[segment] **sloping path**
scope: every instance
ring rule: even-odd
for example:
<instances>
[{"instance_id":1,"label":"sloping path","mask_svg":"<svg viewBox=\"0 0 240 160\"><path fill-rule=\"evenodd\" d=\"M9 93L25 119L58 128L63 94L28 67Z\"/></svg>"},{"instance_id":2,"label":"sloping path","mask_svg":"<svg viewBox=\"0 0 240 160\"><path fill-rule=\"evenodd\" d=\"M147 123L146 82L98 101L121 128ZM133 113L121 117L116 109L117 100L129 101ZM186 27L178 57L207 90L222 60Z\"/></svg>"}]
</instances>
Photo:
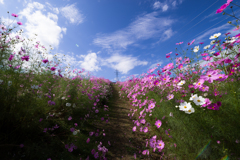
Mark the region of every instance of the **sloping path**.
<instances>
[{"instance_id":1,"label":"sloping path","mask_svg":"<svg viewBox=\"0 0 240 160\"><path fill-rule=\"evenodd\" d=\"M96 128L104 129L106 135L104 139L102 140L103 144L107 144L109 140L112 146L108 147L108 152L106 153L106 157L110 160L118 160L122 159L127 160L135 159L134 157L134 153L138 154L136 155L138 160L143 150L144 149L140 148L146 145L145 141L146 137L145 138L145 133L136 133L135 131L133 135L132 133L133 123L128 114L130 110L131 109L135 109L134 106L131 106L129 101L120 98L119 96L119 92L120 90L118 86L114 84L112 84L113 90L113 95L109 100L107 104L109 109L108 113L109 115L109 122L107 123L103 121L103 122L98 124ZM158 155L158 158L157 158L155 154L154 154L152 158L150 154L148 159L155 160L155 159L160 159ZM139 145L139 148L135 147ZM133 115L136 116L140 116L138 115ZM141 150L141 153L138 152Z\"/></svg>"}]
</instances>

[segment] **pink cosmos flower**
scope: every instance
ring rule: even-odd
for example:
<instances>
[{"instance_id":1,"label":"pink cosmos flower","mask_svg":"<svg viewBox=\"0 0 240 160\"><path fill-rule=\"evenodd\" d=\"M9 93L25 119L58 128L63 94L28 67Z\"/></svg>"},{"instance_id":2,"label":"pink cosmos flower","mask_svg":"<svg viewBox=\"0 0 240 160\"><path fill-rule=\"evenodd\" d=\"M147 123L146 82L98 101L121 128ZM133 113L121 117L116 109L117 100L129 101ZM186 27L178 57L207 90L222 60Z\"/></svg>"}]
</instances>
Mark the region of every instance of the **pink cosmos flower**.
<instances>
[{"instance_id":1,"label":"pink cosmos flower","mask_svg":"<svg viewBox=\"0 0 240 160\"><path fill-rule=\"evenodd\" d=\"M183 66L183 64L179 64L178 67L178 69L181 69Z\"/></svg>"},{"instance_id":2,"label":"pink cosmos flower","mask_svg":"<svg viewBox=\"0 0 240 160\"><path fill-rule=\"evenodd\" d=\"M140 122L140 123L145 124L146 120L145 119L141 119Z\"/></svg>"},{"instance_id":3,"label":"pink cosmos flower","mask_svg":"<svg viewBox=\"0 0 240 160\"><path fill-rule=\"evenodd\" d=\"M88 138L86 142L89 143L90 142L90 138Z\"/></svg>"},{"instance_id":4,"label":"pink cosmos flower","mask_svg":"<svg viewBox=\"0 0 240 160\"><path fill-rule=\"evenodd\" d=\"M136 126L134 126L132 130L133 130L134 133L136 130Z\"/></svg>"},{"instance_id":5,"label":"pink cosmos flower","mask_svg":"<svg viewBox=\"0 0 240 160\"><path fill-rule=\"evenodd\" d=\"M145 150L141 153L144 155L148 154L149 156L149 151L147 150Z\"/></svg>"},{"instance_id":6,"label":"pink cosmos flower","mask_svg":"<svg viewBox=\"0 0 240 160\"><path fill-rule=\"evenodd\" d=\"M212 55L217 56L221 53L217 52Z\"/></svg>"},{"instance_id":7,"label":"pink cosmos flower","mask_svg":"<svg viewBox=\"0 0 240 160\"><path fill-rule=\"evenodd\" d=\"M163 141L161 140L157 140L157 146L156 147L160 150L162 150L163 149L165 145Z\"/></svg>"},{"instance_id":8,"label":"pink cosmos flower","mask_svg":"<svg viewBox=\"0 0 240 160\"><path fill-rule=\"evenodd\" d=\"M49 62L46 58L45 60L43 60L41 61L45 63Z\"/></svg>"},{"instance_id":9,"label":"pink cosmos flower","mask_svg":"<svg viewBox=\"0 0 240 160\"><path fill-rule=\"evenodd\" d=\"M209 61L213 58L209 56L201 58L206 61Z\"/></svg>"},{"instance_id":10,"label":"pink cosmos flower","mask_svg":"<svg viewBox=\"0 0 240 160\"><path fill-rule=\"evenodd\" d=\"M10 55L9 60L10 61L13 59L14 55Z\"/></svg>"},{"instance_id":11,"label":"pink cosmos flower","mask_svg":"<svg viewBox=\"0 0 240 160\"><path fill-rule=\"evenodd\" d=\"M148 132L148 127L144 127L143 130L145 133Z\"/></svg>"},{"instance_id":12,"label":"pink cosmos flower","mask_svg":"<svg viewBox=\"0 0 240 160\"><path fill-rule=\"evenodd\" d=\"M22 59L22 61L26 60L27 62L29 60L29 56L24 56L20 58Z\"/></svg>"},{"instance_id":13,"label":"pink cosmos flower","mask_svg":"<svg viewBox=\"0 0 240 160\"><path fill-rule=\"evenodd\" d=\"M201 54L201 56L205 56L209 54L208 53L205 53Z\"/></svg>"},{"instance_id":14,"label":"pink cosmos flower","mask_svg":"<svg viewBox=\"0 0 240 160\"><path fill-rule=\"evenodd\" d=\"M20 144L20 148L23 148L24 146L24 144Z\"/></svg>"},{"instance_id":15,"label":"pink cosmos flower","mask_svg":"<svg viewBox=\"0 0 240 160\"><path fill-rule=\"evenodd\" d=\"M95 132L90 132L89 134L91 137L94 133Z\"/></svg>"},{"instance_id":16,"label":"pink cosmos flower","mask_svg":"<svg viewBox=\"0 0 240 160\"><path fill-rule=\"evenodd\" d=\"M225 4L224 4L220 7L221 8L217 10L216 12L217 13L215 14L220 13L230 4L227 3Z\"/></svg>"},{"instance_id":17,"label":"pink cosmos flower","mask_svg":"<svg viewBox=\"0 0 240 160\"><path fill-rule=\"evenodd\" d=\"M228 58L227 58L223 61L226 63L231 63L232 60Z\"/></svg>"},{"instance_id":18,"label":"pink cosmos flower","mask_svg":"<svg viewBox=\"0 0 240 160\"><path fill-rule=\"evenodd\" d=\"M23 25L22 24L20 21L16 23L19 25Z\"/></svg>"}]
</instances>

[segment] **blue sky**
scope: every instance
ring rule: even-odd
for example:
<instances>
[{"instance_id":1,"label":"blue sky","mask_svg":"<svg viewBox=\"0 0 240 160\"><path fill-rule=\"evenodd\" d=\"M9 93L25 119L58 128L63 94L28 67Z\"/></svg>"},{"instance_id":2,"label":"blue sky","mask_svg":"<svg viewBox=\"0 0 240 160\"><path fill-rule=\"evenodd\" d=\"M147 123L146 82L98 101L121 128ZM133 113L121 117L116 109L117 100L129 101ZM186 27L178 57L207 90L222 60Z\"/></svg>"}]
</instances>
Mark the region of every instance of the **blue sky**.
<instances>
[{"instance_id":1,"label":"blue sky","mask_svg":"<svg viewBox=\"0 0 240 160\"><path fill-rule=\"evenodd\" d=\"M211 43L210 37L217 33L221 33L220 39L224 42L225 33L231 32L230 36L235 36L240 31L232 31L235 27L226 22L231 21L236 25L235 18L225 15L214 13L228 0L167 0L163 1L151 0L35 0L0 0L0 8L1 20L7 25L13 23L11 26L18 26L14 31L12 35L16 35L15 31L23 30L21 37L32 38L37 38L31 43L35 45L37 40L48 49L48 59L52 59L56 53L60 59L65 58L60 64L62 64L61 68L64 68L63 73L67 72L64 67L71 65L69 70L76 69L80 70L85 69L85 75L87 72L96 77L103 77L112 81L116 81L116 68L119 72L118 76L120 81L124 81L131 75L139 76L161 63L160 69L172 61L166 58L166 54L172 52L171 57L175 59L176 48L182 52L181 47L175 43L184 42L181 46L184 51L188 48L187 57L194 58L189 49L199 45L201 52L203 47ZM34 62L32 59L36 58L39 54L31 52L30 61L25 64L27 66ZM233 10L237 18L240 16L240 8L233 5ZM224 12L233 15L229 5ZM22 45L18 44L14 50L18 52ZM191 43L195 38L195 41L189 48L187 42ZM11 16L12 13L18 14L17 18ZM240 5L239 1L233 0L233 3ZM20 26L16 25L19 21L24 24ZM71 77L75 76L75 73L71 73ZM202 46L198 43L205 42ZM153 73L157 74L156 69ZM6 12L9 11L9 16Z\"/></svg>"}]
</instances>

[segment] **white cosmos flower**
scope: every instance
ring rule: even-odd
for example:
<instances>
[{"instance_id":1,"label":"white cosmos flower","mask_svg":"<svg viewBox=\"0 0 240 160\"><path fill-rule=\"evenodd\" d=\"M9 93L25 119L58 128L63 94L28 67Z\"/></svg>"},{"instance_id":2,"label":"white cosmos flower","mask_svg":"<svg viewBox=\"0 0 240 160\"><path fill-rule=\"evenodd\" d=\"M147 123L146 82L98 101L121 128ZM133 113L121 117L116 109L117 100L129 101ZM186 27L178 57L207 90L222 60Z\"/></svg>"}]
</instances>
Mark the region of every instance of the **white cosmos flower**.
<instances>
[{"instance_id":1,"label":"white cosmos flower","mask_svg":"<svg viewBox=\"0 0 240 160\"><path fill-rule=\"evenodd\" d=\"M198 95L196 93L195 95L191 94L191 96L189 100L193 101L194 99L198 97Z\"/></svg>"},{"instance_id":2,"label":"white cosmos flower","mask_svg":"<svg viewBox=\"0 0 240 160\"><path fill-rule=\"evenodd\" d=\"M218 38L221 34L222 33L219 33L215 34L208 39L213 39Z\"/></svg>"},{"instance_id":3,"label":"white cosmos flower","mask_svg":"<svg viewBox=\"0 0 240 160\"><path fill-rule=\"evenodd\" d=\"M180 81L177 85L179 86L183 86L181 85L185 84L185 80Z\"/></svg>"},{"instance_id":4,"label":"white cosmos flower","mask_svg":"<svg viewBox=\"0 0 240 160\"><path fill-rule=\"evenodd\" d=\"M39 86L37 85L32 85L31 88L34 89L38 89Z\"/></svg>"},{"instance_id":5,"label":"white cosmos flower","mask_svg":"<svg viewBox=\"0 0 240 160\"><path fill-rule=\"evenodd\" d=\"M206 103L205 100L206 99L201 96L194 98L193 101L196 105L202 105Z\"/></svg>"},{"instance_id":6,"label":"white cosmos flower","mask_svg":"<svg viewBox=\"0 0 240 160\"><path fill-rule=\"evenodd\" d=\"M210 45L208 45L203 48L206 49L210 48Z\"/></svg>"},{"instance_id":7,"label":"white cosmos flower","mask_svg":"<svg viewBox=\"0 0 240 160\"><path fill-rule=\"evenodd\" d=\"M217 41L215 40L213 40L209 43L212 45Z\"/></svg>"},{"instance_id":8,"label":"white cosmos flower","mask_svg":"<svg viewBox=\"0 0 240 160\"><path fill-rule=\"evenodd\" d=\"M194 48L194 52L198 52L199 50L199 46L195 46Z\"/></svg>"},{"instance_id":9,"label":"white cosmos flower","mask_svg":"<svg viewBox=\"0 0 240 160\"><path fill-rule=\"evenodd\" d=\"M187 111L191 108L192 108L190 101L189 103L185 102L184 103L180 103L179 110L183 111Z\"/></svg>"},{"instance_id":10,"label":"white cosmos flower","mask_svg":"<svg viewBox=\"0 0 240 160\"><path fill-rule=\"evenodd\" d=\"M71 103L66 103L66 106L71 106Z\"/></svg>"},{"instance_id":11,"label":"white cosmos flower","mask_svg":"<svg viewBox=\"0 0 240 160\"><path fill-rule=\"evenodd\" d=\"M8 82L9 87L12 83L12 81L8 81Z\"/></svg>"},{"instance_id":12,"label":"white cosmos flower","mask_svg":"<svg viewBox=\"0 0 240 160\"><path fill-rule=\"evenodd\" d=\"M77 131L75 131L74 130L73 135L76 135L77 133Z\"/></svg>"},{"instance_id":13,"label":"white cosmos flower","mask_svg":"<svg viewBox=\"0 0 240 160\"><path fill-rule=\"evenodd\" d=\"M185 113L190 114L194 112L195 112L194 108L190 108L189 110L185 111Z\"/></svg>"},{"instance_id":14,"label":"white cosmos flower","mask_svg":"<svg viewBox=\"0 0 240 160\"><path fill-rule=\"evenodd\" d=\"M76 107L75 102L72 107L75 108Z\"/></svg>"}]
</instances>

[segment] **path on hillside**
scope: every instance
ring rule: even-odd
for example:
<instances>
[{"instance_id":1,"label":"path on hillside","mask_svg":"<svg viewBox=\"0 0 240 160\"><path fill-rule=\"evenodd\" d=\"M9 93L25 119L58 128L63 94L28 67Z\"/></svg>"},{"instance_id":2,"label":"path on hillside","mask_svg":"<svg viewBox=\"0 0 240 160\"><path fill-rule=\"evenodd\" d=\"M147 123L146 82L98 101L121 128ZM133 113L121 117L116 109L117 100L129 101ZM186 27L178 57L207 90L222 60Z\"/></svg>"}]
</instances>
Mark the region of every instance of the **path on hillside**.
<instances>
[{"instance_id":1,"label":"path on hillside","mask_svg":"<svg viewBox=\"0 0 240 160\"><path fill-rule=\"evenodd\" d=\"M106 153L106 157L111 160L118 160L122 159L127 160L135 159L134 157L134 153L138 154L137 155L137 158L139 158L139 150L144 151L141 147L146 145L145 141L146 137L145 138L145 133L139 133L133 132L136 134L132 134L133 122L132 123L133 117L131 120L127 113L130 113L130 109L137 109L133 107L135 106L131 106L129 101L124 100L119 97L119 93L120 89L119 88L116 84L112 84L113 90L113 95L109 100L107 104L109 108L108 115L109 113L109 122L107 123L104 121L98 124L96 128L104 129L106 135L104 139L102 140L103 144L107 144L109 140L111 144L112 145L106 148L108 148L108 152ZM155 153L152 158L150 154L148 159L154 160L154 159L159 159L159 155L158 158L156 158L156 157ZM139 148L135 147L139 145ZM140 116L138 115L133 115L136 116Z\"/></svg>"}]
</instances>

